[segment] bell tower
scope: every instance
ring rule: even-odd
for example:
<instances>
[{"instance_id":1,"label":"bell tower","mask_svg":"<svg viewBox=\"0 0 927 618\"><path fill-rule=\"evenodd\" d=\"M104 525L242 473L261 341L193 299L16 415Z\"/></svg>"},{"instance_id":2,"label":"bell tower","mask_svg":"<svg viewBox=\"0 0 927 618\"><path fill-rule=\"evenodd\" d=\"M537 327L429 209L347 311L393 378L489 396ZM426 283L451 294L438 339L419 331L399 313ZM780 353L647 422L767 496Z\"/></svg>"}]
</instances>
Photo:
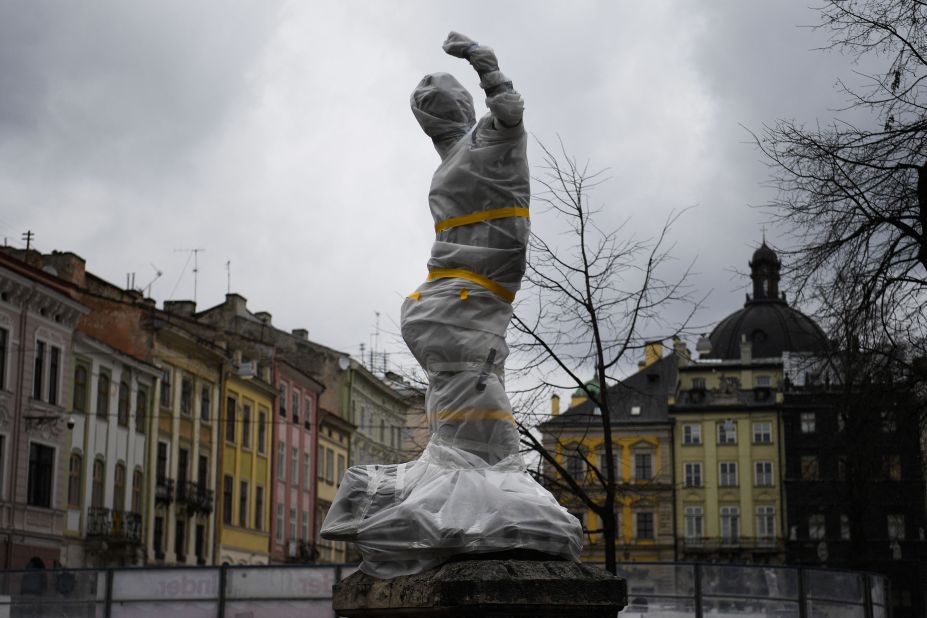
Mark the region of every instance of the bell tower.
<instances>
[{"instance_id":1,"label":"bell tower","mask_svg":"<svg viewBox=\"0 0 927 618\"><path fill-rule=\"evenodd\" d=\"M767 246L764 240L761 246L755 251L749 264L751 271L751 278L753 282L753 301L780 301L778 286L780 276L781 263L776 253L771 248Z\"/></svg>"}]
</instances>

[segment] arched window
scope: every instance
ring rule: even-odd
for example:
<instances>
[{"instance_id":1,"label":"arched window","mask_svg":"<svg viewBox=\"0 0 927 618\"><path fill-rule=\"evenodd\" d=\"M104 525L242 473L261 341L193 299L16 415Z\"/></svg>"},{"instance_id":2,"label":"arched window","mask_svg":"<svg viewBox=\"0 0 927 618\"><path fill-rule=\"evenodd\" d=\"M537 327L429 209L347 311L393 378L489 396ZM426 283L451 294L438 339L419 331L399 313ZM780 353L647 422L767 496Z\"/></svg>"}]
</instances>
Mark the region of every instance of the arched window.
<instances>
[{"instance_id":1,"label":"arched window","mask_svg":"<svg viewBox=\"0 0 927 618\"><path fill-rule=\"evenodd\" d=\"M114 510L121 511L125 510L125 495L126 473L126 468L124 464L120 462L115 466L114 493Z\"/></svg>"},{"instance_id":2,"label":"arched window","mask_svg":"<svg viewBox=\"0 0 927 618\"><path fill-rule=\"evenodd\" d=\"M104 418L108 417L109 411L110 379L109 374L102 369L98 375L97 386L97 398L96 413L98 417Z\"/></svg>"},{"instance_id":3,"label":"arched window","mask_svg":"<svg viewBox=\"0 0 927 618\"><path fill-rule=\"evenodd\" d=\"M117 413L117 421L120 426L127 427L128 425L129 413L129 405L130 391L128 383L124 380L120 382Z\"/></svg>"},{"instance_id":4,"label":"arched window","mask_svg":"<svg viewBox=\"0 0 927 618\"><path fill-rule=\"evenodd\" d=\"M91 507L103 508L105 465L103 459L96 459L93 466Z\"/></svg>"},{"instance_id":5,"label":"arched window","mask_svg":"<svg viewBox=\"0 0 927 618\"><path fill-rule=\"evenodd\" d=\"M142 509L143 474L141 470L135 470L133 474L132 498L131 509L133 513L141 513Z\"/></svg>"},{"instance_id":6,"label":"arched window","mask_svg":"<svg viewBox=\"0 0 927 618\"><path fill-rule=\"evenodd\" d=\"M141 433L145 433L146 429L148 405L148 392L146 387L139 386L137 390L136 396L135 427L137 432Z\"/></svg>"},{"instance_id":7,"label":"arched window","mask_svg":"<svg viewBox=\"0 0 927 618\"><path fill-rule=\"evenodd\" d=\"M74 375L73 406L74 411L85 413L87 409L88 379L88 370L86 366L82 364L76 364Z\"/></svg>"},{"instance_id":8,"label":"arched window","mask_svg":"<svg viewBox=\"0 0 927 618\"><path fill-rule=\"evenodd\" d=\"M69 467L68 490L68 507L80 507L80 495L82 458L80 454L76 453L72 453L70 458Z\"/></svg>"}]
</instances>

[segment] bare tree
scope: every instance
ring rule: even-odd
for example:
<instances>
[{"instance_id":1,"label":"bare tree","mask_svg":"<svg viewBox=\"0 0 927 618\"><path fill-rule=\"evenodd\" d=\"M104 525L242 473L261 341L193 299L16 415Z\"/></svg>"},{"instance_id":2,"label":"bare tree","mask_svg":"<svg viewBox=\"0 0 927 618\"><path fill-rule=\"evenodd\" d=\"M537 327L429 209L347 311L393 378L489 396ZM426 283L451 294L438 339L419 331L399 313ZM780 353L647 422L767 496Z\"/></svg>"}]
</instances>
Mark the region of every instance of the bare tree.
<instances>
[{"instance_id":1,"label":"bare tree","mask_svg":"<svg viewBox=\"0 0 927 618\"><path fill-rule=\"evenodd\" d=\"M699 303L693 301L685 283L689 267L666 279L673 246L667 235L680 214L671 214L654 239L639 240L629 234L627 219L614 230L603 230L596 222L603 209L591 205L591 192L604 181L603 171L594 171L565 152L562 143L557 154L541 144L544 155L543 175L533 180L543 188L533 201L545 205L539 216L553 216L566 227L553 243L533 234L530 241L525 289L513 320L516 336L514 348L524 362L520 370L532 376L541 389L580 388L598 409L604 443L605 465L600 467L589 453L578 452L593 480L579 478L558 460L556 450L547 449L535 431L536 419L518 415L523 445L535 453L548 473L542 480L575 497L603 521L606 569L616 572L616 525L614 517L618 487L613 444L613 404L606 395L609 387L619 381L620 372L626 369L629 355L643 348L646 339L665 338L678 334L690 319ZM674 305L683 306L676 320L669 319ZM589 371L593 371L595 387L588 382Z\"/></svg>"},{"instance_id":2,"label":"bare tree","mask_svg":"<svg viewBox=\"0 0 927 618\"><path fill-rule=\"evenodd\" d=\"M849 301L860 314L876 310L879 324L889 336L923 344L927 301L927 111L925 96L927 73L927 4L921 0L828 0L818 7L822 21L815 27L829 33L828 49L848 54L861 66L881 65L875 74L856 73L856 83L837 82L849 103L840 113L863 120L834 119L830 124L809 127L783 119L755 138L773 170L772 184L780 191L772 213L798 241L792 255L790 271L805 294L826 301L850 280L857 286Z\"/></svg>"}]
</instances>

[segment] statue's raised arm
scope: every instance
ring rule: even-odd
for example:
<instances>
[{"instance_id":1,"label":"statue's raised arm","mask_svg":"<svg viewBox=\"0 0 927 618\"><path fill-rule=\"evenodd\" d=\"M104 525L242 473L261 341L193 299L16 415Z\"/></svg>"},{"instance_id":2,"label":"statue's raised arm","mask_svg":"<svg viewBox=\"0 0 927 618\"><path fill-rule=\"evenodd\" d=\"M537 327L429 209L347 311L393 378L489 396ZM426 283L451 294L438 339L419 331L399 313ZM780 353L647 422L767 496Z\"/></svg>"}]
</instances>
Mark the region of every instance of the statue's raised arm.
<instances>
[{"instance_id":1,"label":"statue's raised arm","mask_svg":"<svg viewBox=\"0 0 927 618\"><path fill-rule=\"evenodd\" d=\"M491 47L481 45L461 34L451 31L443 45L444 51L453 56L467 60L476 71L480 78L480 85L487 95L486 103L494 118L504 127L513 128L521 124L524 110L523 98L514 88L512 82L501 72L495 53Z\"/></svg>"}]
</instances>

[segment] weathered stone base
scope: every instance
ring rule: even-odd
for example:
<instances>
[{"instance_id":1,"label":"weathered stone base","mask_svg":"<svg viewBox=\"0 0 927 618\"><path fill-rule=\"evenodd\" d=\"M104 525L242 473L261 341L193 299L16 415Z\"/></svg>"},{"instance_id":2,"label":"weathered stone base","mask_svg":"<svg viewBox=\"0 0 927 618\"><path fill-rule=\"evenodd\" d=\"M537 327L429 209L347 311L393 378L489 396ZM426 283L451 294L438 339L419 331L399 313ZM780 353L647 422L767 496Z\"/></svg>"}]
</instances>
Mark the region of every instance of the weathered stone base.
<instances>
[{"instance_id":1,"label":"weathered stone base","mask_svg":"<svg viewBox=\"0 0 927 618\"><path fill-rule=\"evenodd\" d=\"M333 606L337 614L349 618L436 618L465 617L492 618L614 618L626 603L626 581L597 568L577 563L550 560L474 559L452 561L419 574L382 580L357 572L334 586Z\"/></svg>"}]
</instances>

